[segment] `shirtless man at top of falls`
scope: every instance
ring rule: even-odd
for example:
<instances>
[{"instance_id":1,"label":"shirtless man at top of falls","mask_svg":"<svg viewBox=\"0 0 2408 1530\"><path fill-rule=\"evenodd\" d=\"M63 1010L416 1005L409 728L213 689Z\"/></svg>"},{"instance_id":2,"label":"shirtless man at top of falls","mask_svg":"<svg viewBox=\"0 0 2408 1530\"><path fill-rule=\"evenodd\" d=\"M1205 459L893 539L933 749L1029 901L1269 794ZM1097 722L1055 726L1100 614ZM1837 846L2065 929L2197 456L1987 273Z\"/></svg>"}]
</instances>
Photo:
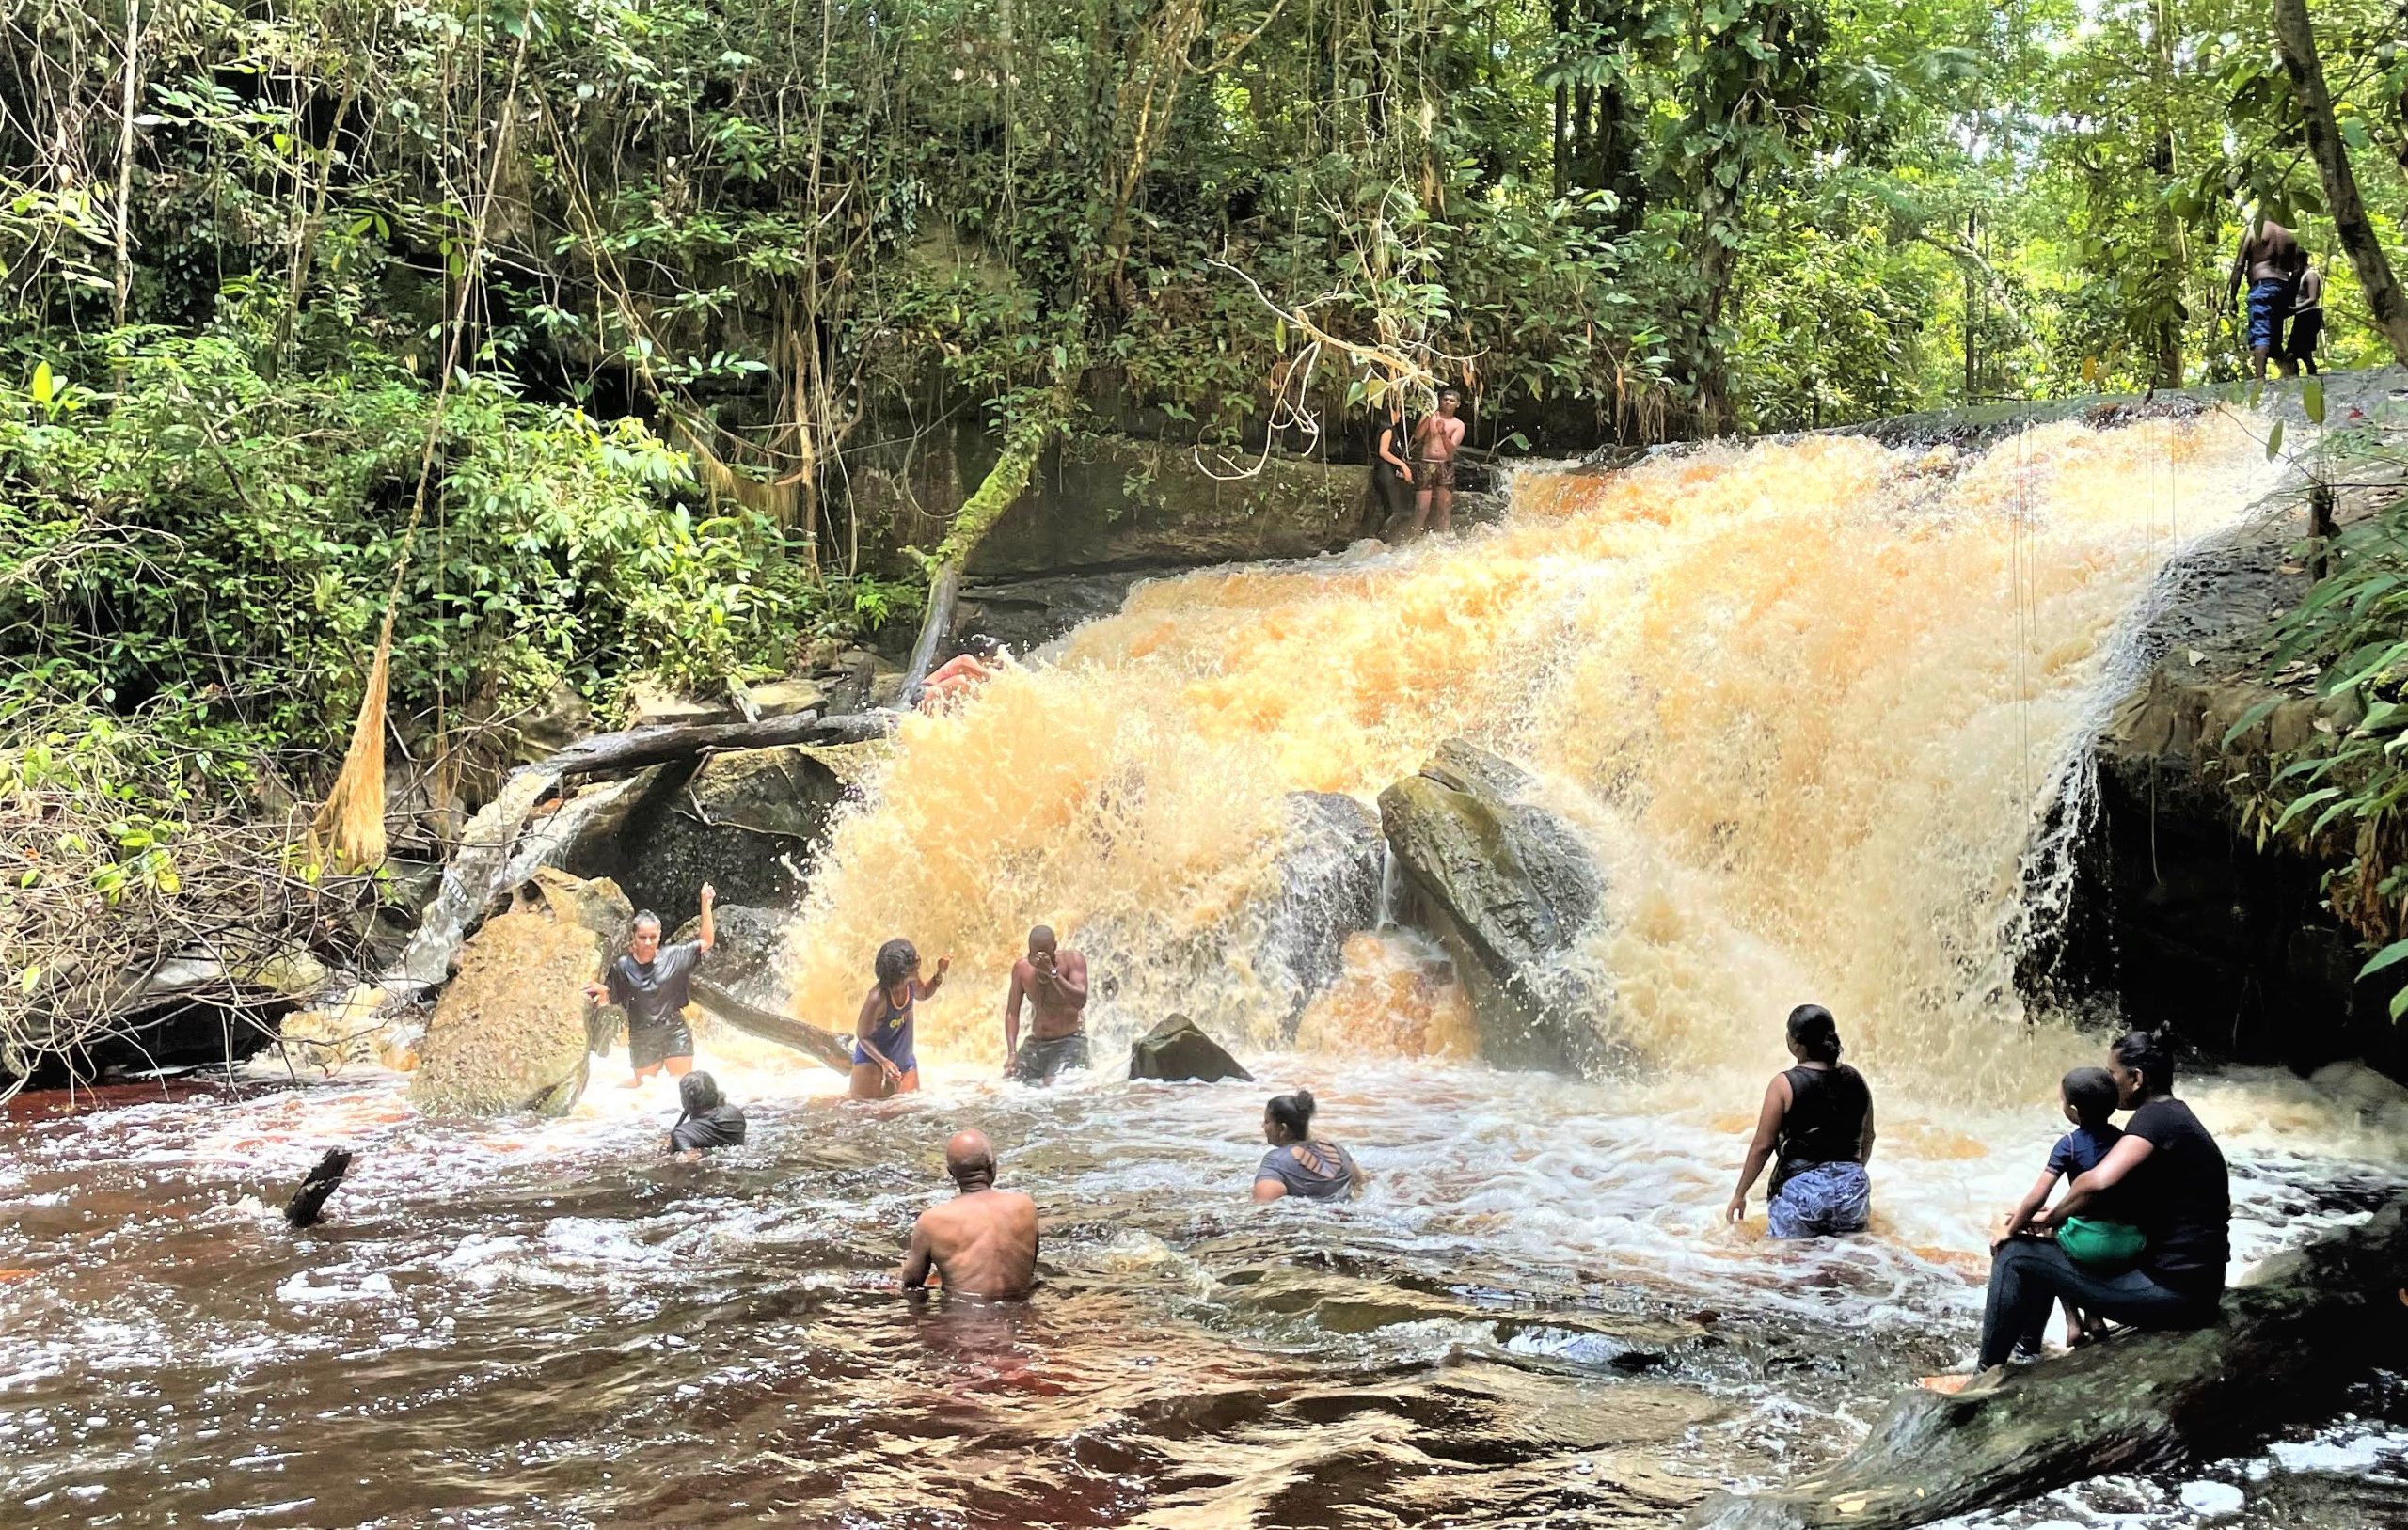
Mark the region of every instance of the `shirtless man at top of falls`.
<instances>
[{"instance_id":1,"label":"shirtless man at top of falls","mask_svg":"<svg viewBox=\"0 0 2408 1530\"><path fill-rule=\"evenodd\" d=\"M1088 970L1085 958L1078 951L1060 948L1054 930L1041 924L1029 931L1027 955L1014 964L1003 1020L1006 1045L1006 1076L1032 1084L1048 1084L1064 1069L1087 1067L1089 1060L1082 1016L1088 998ZM1019 1039L1023 1001L1030 1008L1030 1039L1024 1047Z\"/></svg>"},{"instance_id":2,"label":"shirtless man at top of falls","mask_svg":"<svg viewBox=\"0 0 2408 1530\"><path fill-rule=\"evenodd\" d=\"M2270 355L2283 377L2293 376L2296 371L2284 347L2284 324L2293 303L2296 285L2308 261L2292 230L2270 219L2263 219L2253 229L2246 228L2236 257L2226 295L2227 306L2238 296L2245 274L2249 285L2246 308L2246 338L2255 378L2264 380Z\"/></svg>"},{"instance_id":3,"label":"shirtless man at top of falls","mask_svg":"<svg viewBox=\"0 0 2408 1530\"><path fill-rule=\"evenodd\" d=\"M1424 418L1414 434L1413 481L1417 488L1417 508L1411 531L1417 536L1423 531L1434 511L1435 522L1428 528L1443 534L1450 529L1457 458L1465 436L1465 424L1458 417L1462 395L1455 387L1446 386L1437 392L1437 412Z\"/></svg>"},{"instance_id":4,"label":"shirtless man at top of falls","mask_svg":"<svg viewBox=\"0 0 2408 1530\"><path fill-rule=\"evenodd\" d=\"M1024 1297L1034 1285L1038 1245L1038 1210L1029 1195L995 1190L996 1163L989 1141L978 1131L967 1130L955 1135L946 1145L947 1171L958 1190L955 1199L920 1214L911 1235L900 1279L907 1290L924 1290L933 1269L946 1290L960 1295L1009 1298Z\"/></svg>"}]
</instances>

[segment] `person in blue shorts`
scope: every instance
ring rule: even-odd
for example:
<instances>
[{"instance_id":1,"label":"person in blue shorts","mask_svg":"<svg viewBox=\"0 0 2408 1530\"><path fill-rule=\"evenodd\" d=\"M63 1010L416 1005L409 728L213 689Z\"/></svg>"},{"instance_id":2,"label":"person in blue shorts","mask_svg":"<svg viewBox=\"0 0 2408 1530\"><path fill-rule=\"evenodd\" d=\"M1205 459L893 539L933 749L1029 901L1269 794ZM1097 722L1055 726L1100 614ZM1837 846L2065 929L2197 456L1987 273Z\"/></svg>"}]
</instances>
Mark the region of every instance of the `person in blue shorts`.
<instances>
[{"instance_id":1,"label":"person in blue shorts","mask_svg":"<svg viewBox=\"0 0 2408 1530\"><path fill-rule=\"evenodd\" d=\"M2226 294L2227 306L2238 296L2245 275L2248 284L2246 336L2255 379L2264 380L2270 356L2283 377L2294 376L2296 369L2284 345L2284 328L2294 303L2297 285L2308 260L2293 231L2268 217L2246 229L2235 260Z\"/></svg>"},{"instance_id":2,"label":"person in blue shorts","mask_svg":"<svg viewBox=\"0 0 2408 1530\"><path fill-rule=\"evenodd\" d=\"M880 1099L919 1089L913 1033L916 1002L938 992L949 969L949 957L940 957L934 978L925 983L919 981L920 959L911 942L898 938L880 946L874 962L877 982L864 1000L856 1023L849 1094L856 1099Z\"/></svg>"},{"instance_id":3,"label":"person in blue shorts","mask_svg":"<svg viewBox=\"0 0 2408 1530\"><path fill-rule=\"evenodd\" d=\"M1805 1004L1792 1011L1786 1028L1788 1046L1797 1065L1774 1077L1767 1085L1755 1132L1725 1215L1735 1224L1745 1218L1747 1197L1768 1159L1776 1160L1767 1206L1769 1236L1778 1239L1821 1237L1861 1232L1869 1222L1869 1182L1864 1166L1874 1144L1874 1111L1867 1083L1855 1069L1840 1061L1842 1048L1833 1015L1820 1005Z\"/></svg>"}]
</instances>

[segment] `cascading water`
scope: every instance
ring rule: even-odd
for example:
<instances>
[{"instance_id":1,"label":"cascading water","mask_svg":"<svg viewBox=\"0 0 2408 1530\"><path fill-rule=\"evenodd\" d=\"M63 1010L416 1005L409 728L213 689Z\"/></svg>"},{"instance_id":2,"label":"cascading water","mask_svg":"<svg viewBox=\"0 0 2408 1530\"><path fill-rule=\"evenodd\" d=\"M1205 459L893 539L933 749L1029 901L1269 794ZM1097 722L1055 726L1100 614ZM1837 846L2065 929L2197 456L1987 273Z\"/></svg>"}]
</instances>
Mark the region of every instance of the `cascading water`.
<instances>
[{"instance_id":1,"label":"cascading water","mask_svg":"<svg viewBox=\"0 0 2408 1530\"><path fill-rule=\"evenodd\" d=\"M2213 416L2100 433L2068 423L2039 428L1973 459L1831 437L1701 451L1608 475L1525 471L1506 527L1470 539L1290 568L1213 572L1142 588L1121 614L1074 634L1055 663L1002 679L961 717L910 721L877 803L841 824L802 918L794 973L799 1014L842 1029L867 986L867 955L894 934L954 957L958 986L999 989L1027 925L1049 922L1088 950L1105 982L1092 1010L1097 1030L1116 1041L1176 1010L1256 1047L1279 1043L1286 969L1264 961L1264 920L1286 881L1284 796L1298 789L1372 797L1457 733L1528 764L1607 871L1610 908L1579 957L1606 1002L1595 1021L1666 1071L1763 1059L1767 1024L1807 996L1832 1006L1867 1067L1907 1065L1968 1096L2031 1086L2060 1053L2024 1032L2009 977L2033 828L2070 780L2126 616L2178 547L2242 516L2268 474L2262 451L2238 422ZM1001 1033L984 1005L955 1004L923 1020L923 1055L997 1060ZM1399 959L1358 941L1358 963Z\"/></svg>"},{"instance_id":2,"label":"cascading water","mask_svg":"<svg viewBox=\"0 0 2408 1530\"><path fill-rule=\"evenodd\" d=\"M911 718L870 800L844 819L788 944L797 1014L848 1030L878 944L899 933L956 967L919 1021L927 1092L886 1106L843 1104L818 1065L705 1027L702 1061L752 1115L750 1144L697 1168L661 1164L669 1094L596 1085L566 1121L463 1125L418 1119L388 1082L301 1088L203 1108L158 1104L10 1127L0 1160L0 1497L24 1524L963 1526L1667 1525L1711 1486L1784 1476L1845 1450L1906 1379L1969 1357L1989 1220L2029 1182L2054 1135L2053 1073L2095 1045L2018 1002L2014 946L2063 886L2047 836L2080 819L2084 739L2139 657L2130 635L2178 548L2247 514L2268 470L2242 423L2209 416L2103 433L2049 425L1972 457L1830 438L1707 450L1609 475L1527 471L1506 524L1450 542L1163 581L949 718ZM1457 733L1521 762L1605 872L1607 911L1572 959L1631 1069L1591 1082L1481 1067L1472 1005L1434 944L1371 916L1331 975L1296 953L1295 890L1327 884L1292 792L1374 796ZM1861 1238L1776 1248L1719 1217L1787 1008L1809 996L1834 1007L1880 1105L1873 1227ZM2390 1085L2241 1075L2183 1082L2234 1162L2237 1254L2249 1260L2358 1212L2393 1189L2408 1108ZM936 1197L943 1136L977 1125L1044 1214L1043 1286L1028 1304L906 1303L891 1276L912 1214ZM1038 921L1089 952L1100 1067L1043 1092L995 1082L1006 965ZM1305 1084L1374 1180L1354 1205L1249 1207L1261 1093ZM2378 1392L2353 1404L2385 1420L2278 1446L2226 1526L2273 1530L2327 1459L2361 1475L2408 1462L2408 1400ZM1117 1079L1111 1044L1177 1010L1246 1050L1262 1086L1164 1087ZM271 1207L334 1141L359 1150L326 1227L292 1234ZM2098 1490L2137 1527L2199 1523L2162 1483ZM2099 1516L2058 1501L1999 1525ZM498 843L458 896L506 867Z\"/></svg>"}]
</instances>

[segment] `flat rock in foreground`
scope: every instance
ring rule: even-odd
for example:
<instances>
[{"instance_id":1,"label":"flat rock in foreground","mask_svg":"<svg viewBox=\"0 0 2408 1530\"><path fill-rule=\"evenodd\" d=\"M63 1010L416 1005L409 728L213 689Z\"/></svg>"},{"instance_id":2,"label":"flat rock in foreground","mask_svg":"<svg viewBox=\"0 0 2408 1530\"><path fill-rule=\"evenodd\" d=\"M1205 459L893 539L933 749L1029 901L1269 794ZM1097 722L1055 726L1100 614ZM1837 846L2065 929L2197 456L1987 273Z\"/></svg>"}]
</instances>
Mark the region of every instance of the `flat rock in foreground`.
<instances>
[{"instance_id":1,"label":"flat rock in foreground","mask_svg":"<svg viewBox=\"0 0 2408 1530\"><path fill-rule=\"evenodd\" d=\"M1905 1530L1972 1510L2014 1503L2105 1472L2143 1472L2245 1446L2408 1344L2408 1311L2400 1293L2408 1281L2408 1219L2397 1202L2359 1227L2264 1263L2247 1284L2227 1293L2220 1324L2189 1333L2130 1335L2029 1366L1993 1371L1953 1396L1912 1387L1893 1403L1858 1450L1827 1471L1773 1493L1749 1498L1722 1495L1703 1504L1687 1523L1700 1530Z\"/></svg>"}]
</instances>

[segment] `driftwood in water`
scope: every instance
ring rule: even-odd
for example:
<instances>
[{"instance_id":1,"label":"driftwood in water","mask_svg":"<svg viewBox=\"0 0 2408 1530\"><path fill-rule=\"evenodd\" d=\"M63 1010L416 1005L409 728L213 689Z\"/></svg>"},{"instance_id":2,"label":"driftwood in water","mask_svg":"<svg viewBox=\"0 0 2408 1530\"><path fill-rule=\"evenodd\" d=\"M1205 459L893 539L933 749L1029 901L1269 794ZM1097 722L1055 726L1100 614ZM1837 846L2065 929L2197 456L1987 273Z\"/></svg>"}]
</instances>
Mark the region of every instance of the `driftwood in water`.
<instances>
[{"instance_id":1,"label":"driftwood in water","mask_svg":"<svg viewBox=\"0 0 2408 1530\"><path fill-rule=\"evenodd\" d=\"M1855 1453L1818 1475L1757 1498L1719 1495L1702 1506L1688 1522L1708 1530L1902 1530L1972 1510L2014 1503L2101 1473L2152 1470L2244 1445L2383 1360L2386 1348L2408 1338L2408 1220L2396 1203L2361 1226L2268 1262L2248 1284L2227 1293L2219 1325L2189 1333L2135 1333L2028 1366L1992 1371L1952 1396L1915 1388L1897 1399Z\"/></svg>"},{"instance_id":2,"label":"driftwood in water","mask_svg":"<svg viewBox=\"0 0 2408 1530\"><path fill-rule=\"evenodd\" d=\"M923 685L935 665L937 653L949 635L964 571L958 559L946 561L932 579L921 630L914 643L905 675L895 701L896 708L909 708L916 702Z\"/></svg>"},{"instance_id":3,"label":"driftwood in water","mask_svg":"<svg viewBox=\"0 0 2408 1530\"><path fill-rule=\"evenodd\" d=\"M810 710L788 716L752 722L653 726L592 736L571 745L541 763L541 769L562 776L631 770L710 749L746 749L798 744L830 744L861 742L887 735L895 719L889 712L822 717Z\"/></svg>"},{"instance_id":4,"label":"driftwood in water","mask_svg":"<svg viewBox=\"0 0 2408 1530\"><path fill-rule=\"evenodd\" d=\"M818 1027L749 1004L706 981L696 977L690 984L691 1001L717 1018L751 1035L796 1049L840 1072L848 1072L852 1065L850 1049L841 1037Z\"/></svg>"},{"instance_id":5,"label":"driftwood in water","mask_svg":"<svg viewBox=\"0 0 2408 1530\"><path fill-rule=\"evenodd\" d=\"M284 1215L288 1223L294 1228L305 1228L317 1223L325 1202L341 1185L353 1160L351 1150L339 1148L328 1151L306 1178L286 1206Z\"/></svg>"}]
</instances>

